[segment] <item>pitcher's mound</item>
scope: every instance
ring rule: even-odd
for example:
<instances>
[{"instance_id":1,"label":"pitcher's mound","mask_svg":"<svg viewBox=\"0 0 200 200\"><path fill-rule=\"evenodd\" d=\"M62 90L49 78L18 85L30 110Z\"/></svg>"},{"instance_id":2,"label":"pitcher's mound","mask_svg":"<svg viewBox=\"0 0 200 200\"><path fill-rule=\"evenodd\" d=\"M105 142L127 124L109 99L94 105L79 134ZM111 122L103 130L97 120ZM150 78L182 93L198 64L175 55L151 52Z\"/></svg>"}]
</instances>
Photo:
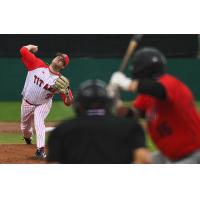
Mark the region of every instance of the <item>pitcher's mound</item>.
<instances>
[{"instance_id":1,"label":"pitcher's mound","mask_svg":"<svg viewBox=\"0 0 200 200\"><path fill-rule=\"evenodd\" d=\"M44 160L38 160L35 156L36 147L35 145L19 144L1 144L0 147L0 153L1 151L0 158L0 163L3 164L43 164L47 162Z\"/></svg>"}]
</instances>

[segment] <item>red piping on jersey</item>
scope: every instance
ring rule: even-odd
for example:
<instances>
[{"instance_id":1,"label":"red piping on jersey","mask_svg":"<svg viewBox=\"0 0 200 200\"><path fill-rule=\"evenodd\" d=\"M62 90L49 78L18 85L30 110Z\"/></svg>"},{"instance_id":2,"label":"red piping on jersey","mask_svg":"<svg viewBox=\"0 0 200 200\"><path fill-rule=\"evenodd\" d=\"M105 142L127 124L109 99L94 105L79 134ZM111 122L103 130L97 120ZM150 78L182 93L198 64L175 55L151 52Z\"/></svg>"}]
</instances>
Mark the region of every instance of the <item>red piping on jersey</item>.
<instances>
[{"instance_id":1,"label":"red piping on jersey","mask_svg":"<svg viewBox=\"0 0 200 200\"><path fill-rule=\"evenodd\" d=\"M58 72L54 72L48 67L49 70L52 74L60 76L60 73Z\"/></svg>"}]
</instances>

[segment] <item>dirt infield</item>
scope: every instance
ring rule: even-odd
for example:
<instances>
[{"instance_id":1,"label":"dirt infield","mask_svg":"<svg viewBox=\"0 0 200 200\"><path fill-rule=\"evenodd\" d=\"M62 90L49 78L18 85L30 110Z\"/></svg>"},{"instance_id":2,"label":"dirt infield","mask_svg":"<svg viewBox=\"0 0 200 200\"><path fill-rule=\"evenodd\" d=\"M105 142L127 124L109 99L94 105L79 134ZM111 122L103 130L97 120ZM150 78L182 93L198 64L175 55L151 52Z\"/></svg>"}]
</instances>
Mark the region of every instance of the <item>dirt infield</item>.
<instances>
[{"instance_id":1,"label":"dirt infield","mask_svg":"<svg viewBox=\"0 0 200 200\"><path fill-rule=\"evenodd\" d=\"M0 153L1 151L0 160L0 164L44 164L47 162L44 160L38 160L34 155L36 148L35 150L35 145L17 144L1 144L0 147Z\"/></svg>"},{"instance_id":2,"label":"dirt infield","mask_svg":"<svg viewBox=\"0 0 200 200\"><path fill-rule=\"evenodd\" d=\"M36 150L36 146L35 145L17 144L0 144L0 164L43 164L47 162L45 161L36 159L34 155ZM0 122L0 133L4 133L10 134L19 132L20 134L20 123L12 122ZM50 123L46 123L47 126L54 126L58 123L51 122Z\"/></svg>"}]
</instances>

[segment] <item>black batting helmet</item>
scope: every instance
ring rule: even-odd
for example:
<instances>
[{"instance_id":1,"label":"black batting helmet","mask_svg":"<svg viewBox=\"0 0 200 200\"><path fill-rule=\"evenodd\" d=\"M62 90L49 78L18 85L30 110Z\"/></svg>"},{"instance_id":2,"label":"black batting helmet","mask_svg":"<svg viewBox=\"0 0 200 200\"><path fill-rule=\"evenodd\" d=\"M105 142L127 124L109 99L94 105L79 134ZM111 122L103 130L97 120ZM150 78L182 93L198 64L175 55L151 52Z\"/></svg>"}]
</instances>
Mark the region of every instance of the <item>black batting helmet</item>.
<instances>
[{"instance_id":1,"label":"black batting helmet","mask_svg":"<svg viewBox=\"0 0 200 200\"><path fill-rule=\"evenodd\" d=\"M100 80L87 80L80 85L78 89L76 98L75 99L74 108L77 114L83 114L87 112L89 110L97 110L101 109L105 111L106 113L110 112L112 103L112 101L109 97L106 88L106 83Z\"/></svg>"},{"instance_id":2,"label":"black batting helmet","mask_svg":"<svg viewBox=\"0 0 200 200\"><path fill-rule=\"evenodd\" d=\"M167 62L165 57L158 49L151 47L145 47L138 50L133 57L133 64L132 75L134 79L154 78L156 78L165 73L165 68L166 62Z\"/></svg>"}]
</instances>

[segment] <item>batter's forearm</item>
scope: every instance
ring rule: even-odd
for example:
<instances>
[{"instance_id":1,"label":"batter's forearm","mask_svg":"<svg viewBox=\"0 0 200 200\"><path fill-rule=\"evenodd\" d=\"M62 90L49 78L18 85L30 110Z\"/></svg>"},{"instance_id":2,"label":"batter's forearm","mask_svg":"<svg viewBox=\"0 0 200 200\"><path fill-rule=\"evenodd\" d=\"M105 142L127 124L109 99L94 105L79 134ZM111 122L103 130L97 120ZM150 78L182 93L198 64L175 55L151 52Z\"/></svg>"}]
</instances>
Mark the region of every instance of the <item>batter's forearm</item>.
<instances>
[{"instance_id":1,"label":"batter's forearm","mask_svg":"<svg viewBox=\"0 0 200 200\"><path fill-rule=\"evenodd\" d=\"M133 93L137 92L138 88L139 81L135 79L133 79L128 87L128 91L133 92Z\"/></svg>"},{"instance_id":2,"label":"batter's forearm","mask_svg":"<svg viewBox=\"0 0 200 200\"><path fill-rule=\"evenodd\" d=\"M123 117L132 118L136 119L144 117L144 113L141 113L143 112L137 109L132 107L133 108L122 106L120 106L116 108L116 111L117 115Z\"/></svg>"}]
</instances>

